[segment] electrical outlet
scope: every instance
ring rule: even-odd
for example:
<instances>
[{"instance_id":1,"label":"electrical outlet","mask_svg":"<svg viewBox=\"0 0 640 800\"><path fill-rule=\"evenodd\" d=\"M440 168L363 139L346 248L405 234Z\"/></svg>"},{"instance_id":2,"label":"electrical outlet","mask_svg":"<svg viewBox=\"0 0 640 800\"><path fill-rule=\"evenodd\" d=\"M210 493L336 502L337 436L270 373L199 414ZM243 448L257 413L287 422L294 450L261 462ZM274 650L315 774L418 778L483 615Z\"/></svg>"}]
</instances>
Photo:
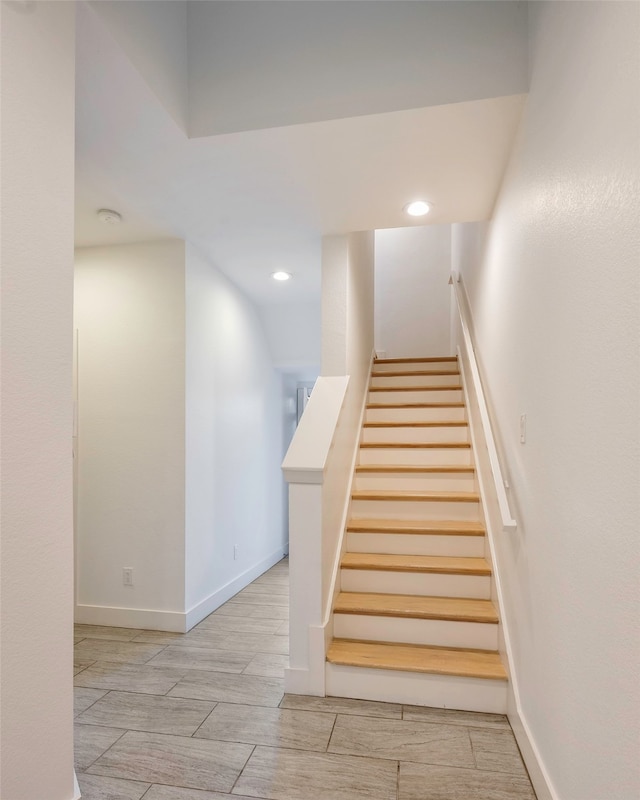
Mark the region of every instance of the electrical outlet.
<instances>
[{"instance_id":1,"label":"electrical outlet","mask_svg":"<svg viewBox=\"0 0 640 800\"><path fill-rule=\"evenodd\" d=\"M233 554L234 560L237 560L238 559L239 551L239 546L236 544L235 543L233 550Z\"/></svg>"},{"instance_id":2,"label":"electrical outlet","mask_svg":"<svg viewBox=\"0 0 640 800\"><path fill-rule=\"evenodd\" d=\"M520 417L520 443L524 444L526 441L526 414L522 414Z\"/></svg>"},{"instance_id":3,"label":"electrical outlet","mask_svg":"<svg viewBox=\"0 0 640 800\"><path fill-rule=\"evenodd\" d=\"M123 586L133 586L133 568L123 568Z\"/></svg>"}]
</instances>

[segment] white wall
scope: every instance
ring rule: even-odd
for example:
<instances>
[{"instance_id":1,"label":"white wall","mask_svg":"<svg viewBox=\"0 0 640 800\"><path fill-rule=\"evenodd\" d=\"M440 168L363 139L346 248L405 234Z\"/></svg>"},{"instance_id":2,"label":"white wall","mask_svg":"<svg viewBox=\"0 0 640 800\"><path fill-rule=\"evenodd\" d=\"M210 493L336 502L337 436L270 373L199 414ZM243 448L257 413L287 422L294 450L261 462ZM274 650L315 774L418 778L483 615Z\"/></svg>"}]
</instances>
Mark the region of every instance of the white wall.
<instances>
[{"instance_id":1,"label":"white wall","mask_svg":"<svg viewBox=\"0 0 640 800\"><path fill-rule=\"evenodd\" d=\"M349 236L342 236L323 237L322 252L322 294L321 317L322 322L321 359L321 375L348 375L347 358L347 324L349 264Z\"/></svg>"},{"instance_id":2,"label":"white wall","mask_svg":"<svg viewBox=\"0 0 640 800\"><path fill-rule=\"evenodd\" d=\"M347 286L347 343L346 363L347 371L360 391L368 384L369 372L374 344L375 246L374 231L365 231L348 235L348 248L349 266Z\"/></svg>"},{"instance_id":3,"label":"white wall","mask_svg":"<svg viewBox=\"0 0 640 800\"><path fill-rule=\"evenodd\" d=\"M298 389L304 389L310 395L316 383L319 373L319 366L304 369L287 371L282 371L282 458L284 458L294 436L298 425ZM289 493L287 484L284 479L282 484L283 500L283 526L285 542L285 549L288 553L289 531L289 516L287 512L289 504Z\"/></svg>"},{"instance_id":4,"label":"white wall","mask_svg":"<svg viewBox=\"0 0 640 800\"><path fill-rule=\"evenodd\" d=\"M0 748L1 752L0 796L5 800L70 800L74 795L72 717L72 625L73 559L71 455L72 314L74 166L74 3L1 4L2 175L1 196L2 330L1 437L2 441L0 670L1 690Z\"/></svg>"},{"instance_id":5,"label":"white wall","mask_svg":"<svg viewBox=\"0 0 640 800\"><path fill-rule=\"evenodd\" d=\"M75 281L75 326L78 331L78 390L77 619L96 622L101 609L118 608L180 613L184 611L185 419L185 244L179 240L78 250L76 254ZM131 617L110 620L110 624L162 625L162 612L149 619ZM134 569L134 587L123 586L122 569L127 566Z\"/></svg>"},{"instance_id":6,"label":"white wall","mask_svg":"<svg viewBox=\"0 0 640 800\"><path fill-rule=\"evenodd\" d=\"M522 3L476 2L370 2L366 3L192 2L188 6L190 135L199 136L266 128L516 94L527 90L526 5Z\"/></svg>"},{"instance_id":7,"label":"white wall","mask_svg":"<svg viewBox=\"0 0 640 800\"><path fill-rule=\"evenodd\" d=\"M102 0L91 0L90 4L132 63L139 71L151 89L177 124L185 131L187 127L188 103L187 3L182 0L164 0L157 2L146 0L128 0L124 2L106 2Z\"/></svg>"},{"instance_id":8,"label":"white wall","mask_svg":"<svg viewBox=\"0 0 640 800\"><path fill-rule=\"evenodd\" d=\"M224 276L200 256L197 250L188 245L186 269L186 320L186 607L195 617L212 610L282 556L286 541L283 523L283 497L280 464L282 457L282 378L273 368L260 319L252 303ZM239 547L237 560L233 559L235 544Z\"/></svg>"},{"instance_id":9,"label":"white wall","mask_svg":"<svg viewBox=\"0 0 640 800\"><path fill-rule=\"evenodd\" d=\"M387 358L451 355L451 325L449 277L451 266L451 226L447 225L421 226L379 230L375 234L375 351L383 351Z\"/></svg>"},{"instance_id":10,"label":"white wall","mask_svg":"<svg viewBox=\"0 0 640 800\"><path fill-rule=\"evenodd\" d=\"M321 347L321 318L320 301L316 302L301 302L260 306L259 311L274 366L287 370L316 367L319 371Z\"/></svg>"},{"instance_id":11,"label":"white wall","mask_svg":"<svg viewBox=\"0 0 640 800\"><path fill-rule=\"evenodd\" d=\"M283 452L282 377L273 367L258 314L246 297L184 241L167 241L76 250L75 321L78 332L78 407L77 620L89 622L177 630L191 627L281 557L287 539L283 521L283 483L279 467ZM122 568L134 569L134 587L123 586Z\"/></svg>"},{"instance_id":12,"label":"white wall","mask_svg":"<svg viewBox=\"0 0 640 800\"><path fill-rule=\"evenodd\" d=\"M322 356L321 367L323 376L348 374L359 384L368 378L368 370L373 349L374 321L374 232L366 231L342 235L324 237L322 249Z\"/></svg>"},{"instance_id":13,"label":"white wall","mask_svg":"<svg viewBox=\"0 0 640 800\"><path fill-rule=\"evenodd\" d=\"M484 244L481 226L454 226L454 268L461 270L470 298L482 370L489 390L511 483L511 495L519 525L516 535L497 535L499 569L504 589L522 717L547 776L551 795L561 800L633 800L640 795L640 768L637 756L640 737L639 557L640 477L638 414L640 396L639 285L640 245L637 226L640 218L638 52L640 8L636 3L531 3L531 90L522 126ZM519 444L519 414L527 413L527 443Z\"/></svg>"}]
</instances>

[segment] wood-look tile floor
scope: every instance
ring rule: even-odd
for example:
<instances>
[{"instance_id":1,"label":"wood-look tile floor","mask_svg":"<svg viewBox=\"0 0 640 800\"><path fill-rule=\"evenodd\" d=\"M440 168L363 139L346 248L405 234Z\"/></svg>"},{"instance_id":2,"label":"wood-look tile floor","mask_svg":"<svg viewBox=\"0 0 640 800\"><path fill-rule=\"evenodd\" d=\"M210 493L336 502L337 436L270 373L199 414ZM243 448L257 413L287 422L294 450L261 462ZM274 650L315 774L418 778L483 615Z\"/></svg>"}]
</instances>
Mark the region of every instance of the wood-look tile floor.
<instances>
[{"instance_id":1,"label":"wood-look tile floor","mask_svg":"<svg viewBox=\"0 0 640 800\"><path fill-rule=\"evenodd\" d=\"M359 800L536 800L506 717L336 698L283 695L283 673L288 659L288 562L283 560L186 634L76 625L75 666L76 767L83 800Z\"/></svg>"}]
</instances>

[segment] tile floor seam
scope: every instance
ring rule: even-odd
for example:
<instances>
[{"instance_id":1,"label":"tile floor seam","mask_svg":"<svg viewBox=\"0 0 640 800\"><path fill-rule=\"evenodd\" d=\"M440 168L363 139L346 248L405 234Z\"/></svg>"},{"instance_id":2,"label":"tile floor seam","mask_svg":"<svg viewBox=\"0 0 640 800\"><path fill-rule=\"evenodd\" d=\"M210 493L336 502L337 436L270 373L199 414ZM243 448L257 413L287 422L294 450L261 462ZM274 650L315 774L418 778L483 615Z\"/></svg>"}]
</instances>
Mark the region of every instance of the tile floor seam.
<instances>
[{"instance_id":1,"label":"tile floor seam","mask_svg":"<svg viewBox=\"0 0 640 800\"><path fill-rule=\"evenodd\" d=\"M331 741L332 741L336 725L338 721L338 717L341 715L337 712L336 711L334 722L332 728L331 733L327 742L326 748L326 752L329 754L330 753L329 748L331 745Z\"/></svg>"},{"instance_id":2,"label":"tile floor seam","mask_svg":"<svg viewBox=\"0 0 640 800\"><path fill-rule=\"evenodd\" d=\"M288 750L297 753L312 753L332 756L333 755L337 756L346 755L350 758L365 758L377 760L392 761L395 759L384 759L374 756L332 753L325 750L306 747L294 747L290 745L283 746L279 744L258 743L239 740L221 739L215 739L202 737L198 737L198 740L223 744L227 743L232 744L248 745L254 748L259 747L271 750ZM176 735L174 734L159 734L162 735ZM414 762L418 764L424 762ZM192 737L182 737L185 738L194 738ZM148 731L139 731L142 732L150 732Z\"/></svg>"},{"instance_id":3,"label":"tile floor seam","mask_svg":"<svg viewBox=\"0 0 640 800\"><path fill-rule=\"evenodd\" d=\"M246 767L254 753L256 749L257 745L254 745L242 768L239 772L229 792L230 797L231 796L236 785L238 781L242 775Z\"/></svg>"},{"instance_id":4,"label":"tile floor seam","mask_svg":"<svg viewBox=\"0 0 640 800\"><path fill-rule=\"evenodd\" d=\"M105 690L103 695L97 698L88 706L81 711L76 715L74 710L74 720L79 718L81 716L100 700L107 696L110 692L110 690ZM97 691L102 691L102 689L91 687L75 687L74 685L73 689L79 688L82 689L86 688ZM74 696L75 698L75 691Z\"/></svg>"},{"instance_id":5,"label":"tile floor seam","mask_svg":"<svg viewBox=\"0 0 640 800\"><path fill-rule=\"evenodd\" d=\"M466 767L455 764L445 764L438 762L437 763L412 761L411 759L404 758L399 760L399 764L404 764L425 767L434 767L451 768L471 773L476 773L493 774L495 770L483 770L476 767ZM512 773L507 773L501 772L500 775L511 775L514 777L518 777Z\"/></svg>"},{"instance_id":6,"label":"tile floor seam","mask_svg":"<svg viewBox=\"0 0 640 800\"><path fill-rule=\"evenodd\" d=\"M196 727L193 733L177 733L161 731L148 727L144 728L136 727L123 729L126 731L136 731L140 733L156 733L160 735L175 736L181 736L187 739L191 739L203 724L213 711L213 707L205 719ZM108 694L113 694L116 692L108 692L102 697L97 698L92 705L82 711L75 719L79 725L89 725L95 728L110 728L112 725L85 719L81 717L94 706L98 702L105 699ZM137 694L137 696L142 698L157 697L162 697L162 695ZM189 700L189 698L181 698L172 698L178 700ZM125 694L133 694L133 692L128 692ZM205 701L195 701L198 702L207 702Z\"/></svg>"},{"instance_id":7,"label":"tile floor seam","mask_svg":"<svg viewBox=\"0 0 640 800\"><path fill-rule=\"evenodd\" d=\"M215 702L213 707L210 712L205 718L202 722L193 733L192 733L190 738L200 738L195 736L201 728L209 718L219 704L219 702Z\"/></svg>"},{"instance_id":8,"label":"tile floor seam","mask_svg":"<svg viewBox=\"0 0 640 800\"><path fill-rule=\"evenodd\" d=\"M76 672L74 670L74 674L73 676L74 678L78 675L80 674L91 666L98 662L92 662L89 664L87 664L80 669Z\"/></svg>"},{"instance_id":9,"label":"tile floor seam","mask_svg":"<svg viewBox=\"0 0 640 800\"><path fill-rule=\"evenodd\" d=\"M469 741L472 755L476 770L479 769L478 765L478 761L476 757L476 752L470 730L468 727L466 728Z\"/></svg>"},{"instance_id":10,"label":"tile floor seam","mask_svg":"<svg viewBox=\"0 0 640 800\"><path fill-rule=\"evenodd\" d=\"M157 657L158 656L165 650L166 650L169 645L168 644L163 646L162 646L159 652L155 654L145 661L141 662L142 663L146 665L148 665L150 661Z\"/></svg>"},{"instance_id":11,"label":"tile floor seam","mask_svg":"<svg viewBox=\"0 0 640 800\"><path fill-rule=\"evenodd\" d=\"M134 694L146 697L166 697L167 693L145 692L141 692L130 689L119 688L113 689L105 689L104 687L94 686L75 686L72 688L89 689L95 689L100 690L104 689L106 693L114 692L118 692L126 694ZM173 686L169 691L174 688ZM175 685L177 685L178 681Z\"/></svg>"},{"instance_id":12,"label":"tile floor seam","mask_svg":"<svg viewBox=\"0 0 640 800\"><path fill-rule=\"evenodd\" d=\"M150 696L169 696L169 692L171 692L178 684L184 678L183 674L174 685L169 688L166 692L160 695L155 695L155 693L154 693Z\"/></svg>"},{"instance_id":13,"label":"tile floor seam","mask_svg":"<svg viewBox=\"0 0 640 800\"><path fill-rule=\"evenodd\" d=\"M84 766L80 773L87 773L87 770L94 766L96 762L106 754L128 731L125 729L115 729L122 731L121 735L113 742L90 763ZM76 723L81 725L85 723Z\"/></svg>"}]
</instances>

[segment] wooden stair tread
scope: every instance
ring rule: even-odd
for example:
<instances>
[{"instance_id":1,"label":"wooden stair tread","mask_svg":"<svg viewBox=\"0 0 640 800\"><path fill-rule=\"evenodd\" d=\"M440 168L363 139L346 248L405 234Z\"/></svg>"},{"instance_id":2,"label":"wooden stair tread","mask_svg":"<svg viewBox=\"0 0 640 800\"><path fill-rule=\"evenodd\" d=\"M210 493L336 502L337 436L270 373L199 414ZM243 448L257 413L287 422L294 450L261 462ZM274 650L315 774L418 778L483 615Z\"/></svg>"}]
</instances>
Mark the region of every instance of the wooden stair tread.
<instances>
[{"instance_id":1,"label":"wooden stair tread","mask_svg":"<svg viewBox=\"0 0 640 800\"><path fill-rule=\"evenodd\" d=\"M371 490L354 490L352 493L352 499L357 500L366 500L368 499L386 501L416 501L449 502L479 502L479 494L475 492L437 491L410 491L369 489Z\"/></svg>"},{"instance_id":2,"label":"wooden stair tread","mask_svg":"<svg viewBox=\"0 0 640 800\"><path fill-rule=\"evenodd\" d=\"M350 519L347 525L347 532L368 532L375 533L445 535L459 535L484 536L485 532L484 526L479 521L427 520L400 520L378 519Z\"/></svg>"},{"instance_id":3,"label":"wooden stair tread","mask_svg":"<svg viewBox=\"0 0 640 800\"><path fill-rule=\"evenodd\" d=\"M422 449L452 448L471 449L471 442L382 442L381 442L360 442L360 448L387 448L385 449L393 448Z\"/></svg>"},{"instance_id":4,"label":"wooden stair tread","mask_svg":"<svg viewBox=\"0 0 640 800\"><path fill-rule=\"evenodd\" d=\"M453 649L405 644L394 644L366 642L344 639L333 639L327 654L327 662L341 665L424 673L499 680L507 680L507 674L497 652L462 649Z\"/></svg>"},{"instance_id":5,"label":"wooden stair tread","mask_svg":"<svg viewBox=\"0 0 640 800\"><path fill-rule=\"evenodd\" d=\"M459 370L414 370L408 371L404 370L392 371L374 371L370 374L372 378L389 377L401 377L424 376L433 376L460 375Z\"/></svg>"},{"instance_id":6,"label":"wooden stair tread","mask_svg":"<svg viewBox=\"0 0 640 800\"><path fill-rule=\"evenodd\" d=\"M424 428L447 427L468 427L468 422L464 420L442 420L438 421L380 421L364 422L362 427L369 428Z\"/></svg>"},{"instance_id":7,"label":"wooden stair tread","mask_svg":"<svg viewBox=\"0 0 640 800\"><path fill-rule=\"evenodd\" d=\"M428 619L495 624L499 623L495 608L490 600L462 598L373 593L340 592L335 602L334 613L421 619Z\"/></svg>"},{"instance_id":8,"label":"wooden stair tread","mask_svg":"<svg viewBox=\"0 0 640 800\"><path fill-rule=\"evenodd\" d=\"M369 392L397 392L420 391L444 391L461 390L462 386L459 384L451 384L453 385L419 386L369 386Z\"/></svg>"},{"instance_id":9,"label":"wooden stair tread","mask_svg":"<svg viewBox=\"0 0 640 800\"><path fill-rule=\"evenodd\" d=\"M396 555L372 553L352 553L348 552L343 555L340 568L347 569L421 573L485 576L491 575L491 567L483 557L461 557L439 556L409 555Z\"/></svg>"},{"instance_id":10,"label":"wooden stair tread","mask_svg":"<svg viewBox=\"0 0 640 800\"><path fill-rule=\"evenodd\" d=\"M453 362L457 361L457 356L445 356L441 357L419 357L413 358L409 357L395 358L375 358L373 363L380 364L403 363L422 363L445 362Z\"/></svg>"},{"instance_id":11,"label":"wooden stair tread","mask_svg":"<svg viewBox=\"0 0 640 800\"><path fill-rule=\"evenodd\" d=\"M472 465L406 465L384 464L361 464L356 466L355 471L361 473L409 473L413 474L426 473L474 473L476 468Z\"/></svg>"},{"instance_id":12,"label":"wooden stair tread","mask_svg":"<svg viewBox=\"0 0 640 800\"><path fill-rule=\"evenodd\" d=\"M460 408L466 406L463 401L454 402L453 400L448 402L434 402L430 403L426 402L418 403L368 403L366 406L367 409L398 409L413 408L417 409L432 408Z\"/></svg>"}]
</instances>

